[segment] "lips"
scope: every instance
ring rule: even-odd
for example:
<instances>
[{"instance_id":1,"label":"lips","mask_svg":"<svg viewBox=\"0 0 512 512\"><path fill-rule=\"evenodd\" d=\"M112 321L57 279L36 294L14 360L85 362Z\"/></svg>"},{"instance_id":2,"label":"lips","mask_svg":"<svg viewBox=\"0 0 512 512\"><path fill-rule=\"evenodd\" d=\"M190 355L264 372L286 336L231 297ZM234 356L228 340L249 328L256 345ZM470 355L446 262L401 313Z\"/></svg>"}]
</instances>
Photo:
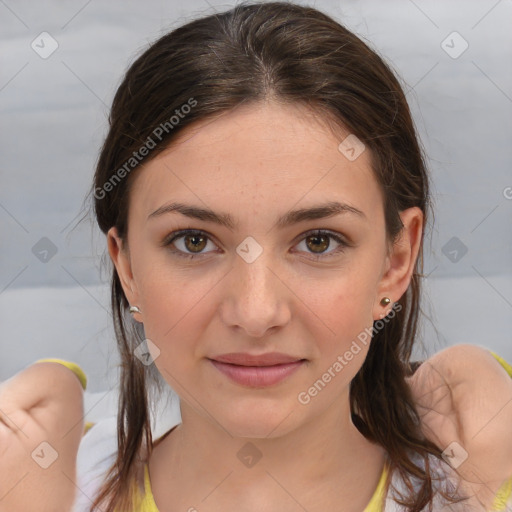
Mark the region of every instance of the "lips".
<instances>
[{"instance_id":1,"label":"lips","mask_svg":"<svg viewBox=\"0 0 512 512\"><path fill-rule=\"evenodd\" d=\"M303 366L305 359L301 359L290 355L275 352L259 355L253 355L241 353L236 353L224 354L209 360L217 370L234 382L245 387L260 388L274 385L284 380Z\"/></svg>"},{"instance_id":2,"label":"lips","mask_svg":"<svg viewBox=\"0 0 512 512\"><path fill-rule=\"evenodd\" d=\"M272 352L259 355L253 355L246 353L230 353L217 356L210 358L219 362L233 364L241 366L269 366L292 363L303 360L301 358L277 352Z\"/></svg>"}]
</instances>

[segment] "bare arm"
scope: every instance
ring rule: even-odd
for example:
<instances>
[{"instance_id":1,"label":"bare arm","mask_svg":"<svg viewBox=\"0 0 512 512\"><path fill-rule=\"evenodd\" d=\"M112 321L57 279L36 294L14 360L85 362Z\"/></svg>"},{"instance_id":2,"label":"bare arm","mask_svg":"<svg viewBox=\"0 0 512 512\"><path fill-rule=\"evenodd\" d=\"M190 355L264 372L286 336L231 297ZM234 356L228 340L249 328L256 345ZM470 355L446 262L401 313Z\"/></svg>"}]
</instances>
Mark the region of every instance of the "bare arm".
<instances>
[{"instance_id":1,"label":"bare arm","mask_svg":"<svg viewBox=\"0 0 512 512\"><path fill-rule=\"evenodd\" d=\"M83 390L79 380L68 368L59 364L45 362L31 365L0 385L0 512L59 511L70 511L76 492L76 456L84 428L83 411Z\"/></svg>"}]
</instances>

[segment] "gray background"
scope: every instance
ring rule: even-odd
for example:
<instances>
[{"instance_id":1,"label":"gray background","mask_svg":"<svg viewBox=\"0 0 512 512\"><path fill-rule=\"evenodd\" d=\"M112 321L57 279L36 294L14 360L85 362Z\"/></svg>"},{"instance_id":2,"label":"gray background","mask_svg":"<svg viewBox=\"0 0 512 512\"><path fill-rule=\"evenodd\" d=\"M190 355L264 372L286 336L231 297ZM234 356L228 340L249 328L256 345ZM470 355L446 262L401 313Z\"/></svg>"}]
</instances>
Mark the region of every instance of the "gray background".
<instances>
[{"instance_id":1,"label":"gray background","mask_svg":"<svg viewBox=\"0 0 512 512\"><path fill-rule=\"evenodd\" d=\"M115 386L117 357L109 313L108 272L100 272L101 256L105 254L105 239L91 220L77 226L105 130L109 104L127 66L150 41L193 17L227 9L235 4L190 0L184 6L176 1L44 1L0 0L0 154L0 323L2 333L0 367L0 380L5 379L40 357L60 357L78 362L90 377L88 390L98 403ZM511 227L512 201L512 32L512 1L466 1L320 1L312 4L336 18L376 48L400 74L427 154L434 185L435 224L428 229L425 247L425 299L422 310L433 320L423 322L420 337L429 355L450 344L471 343L493 349L512 362L512 232ZM55 52L44 60L31 46L32 41L48 49L52 41L39 34L47 31L59 46ZM112 395L89 414L101 415ZM50 249L46 257L37 250ZM465 42L469 47L458 56Z\"/></svg>"}]
</instances>

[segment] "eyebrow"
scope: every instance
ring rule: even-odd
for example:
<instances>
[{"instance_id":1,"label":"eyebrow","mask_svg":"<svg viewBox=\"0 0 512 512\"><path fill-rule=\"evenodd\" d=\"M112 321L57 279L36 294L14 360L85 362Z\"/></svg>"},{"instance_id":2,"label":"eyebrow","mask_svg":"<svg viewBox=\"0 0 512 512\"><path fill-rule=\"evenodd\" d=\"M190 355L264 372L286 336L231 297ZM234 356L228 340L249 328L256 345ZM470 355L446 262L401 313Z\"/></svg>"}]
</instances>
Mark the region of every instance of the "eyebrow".
<instances>
[{"instance_id":1,"label":"eyebrow","mask_svg":"<svg viewBox=\"0 0 512 512\"><path fill-rule=\"evenodd\" d=\"M296 210L288 212L278 219L275 225L281 229L294 224L306 221L331 217L337 215L351 213L363 219L368 220L364 212L348 204L336 201L332 201L324 204ZM180 213L185 216L203 221L212 222L226 227L231 230L234 230L235 224L231 215L224 213L217 213L209 209L175 202L171 202L163 205L148 215L147 220L159 217L168 213Z\"/></svg>"}]
</instances>

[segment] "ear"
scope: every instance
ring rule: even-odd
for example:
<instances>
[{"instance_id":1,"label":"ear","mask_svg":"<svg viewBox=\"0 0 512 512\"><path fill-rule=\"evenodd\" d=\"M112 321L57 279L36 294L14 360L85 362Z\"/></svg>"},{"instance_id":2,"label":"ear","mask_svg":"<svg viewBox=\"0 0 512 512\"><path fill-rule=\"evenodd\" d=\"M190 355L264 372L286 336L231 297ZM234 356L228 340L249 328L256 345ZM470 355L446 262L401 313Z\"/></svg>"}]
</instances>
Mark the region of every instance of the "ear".
<instances>
[{"instance_id":1,"label":"ear","mask_svg":"<svg viewBox=\"0 0 512 512\"><path fill-rule=\"evenodd\" d=\"M378 320L390 313L394 303L398 301L408 288L415 266L420 247L423 227L423 211L418 207L412 207L400 212L400 217L404 226L397 240L390 249L390 252L386 258L385 268L377 288L377 294L375 298L373 314L374 320ZM380 303L383 297L389 297L391 301L388 306L382 306Z\"/></svg>"},{"instance_id":2,"label":"ear","mask_svg":"<svg viewBox=\"0 0 512 512\"><path fill-rule=\"evenodd\" d=\"M110 256L114 264L126 297L130 305L139 305L139 295L135 280L134 281L131 265L129 251L123 240L119 237L118 232L116 227L111 227L107 233L107 245ZM134 318L140 317L140 313L134 313Z\"/></svg>"}]
</instances>

